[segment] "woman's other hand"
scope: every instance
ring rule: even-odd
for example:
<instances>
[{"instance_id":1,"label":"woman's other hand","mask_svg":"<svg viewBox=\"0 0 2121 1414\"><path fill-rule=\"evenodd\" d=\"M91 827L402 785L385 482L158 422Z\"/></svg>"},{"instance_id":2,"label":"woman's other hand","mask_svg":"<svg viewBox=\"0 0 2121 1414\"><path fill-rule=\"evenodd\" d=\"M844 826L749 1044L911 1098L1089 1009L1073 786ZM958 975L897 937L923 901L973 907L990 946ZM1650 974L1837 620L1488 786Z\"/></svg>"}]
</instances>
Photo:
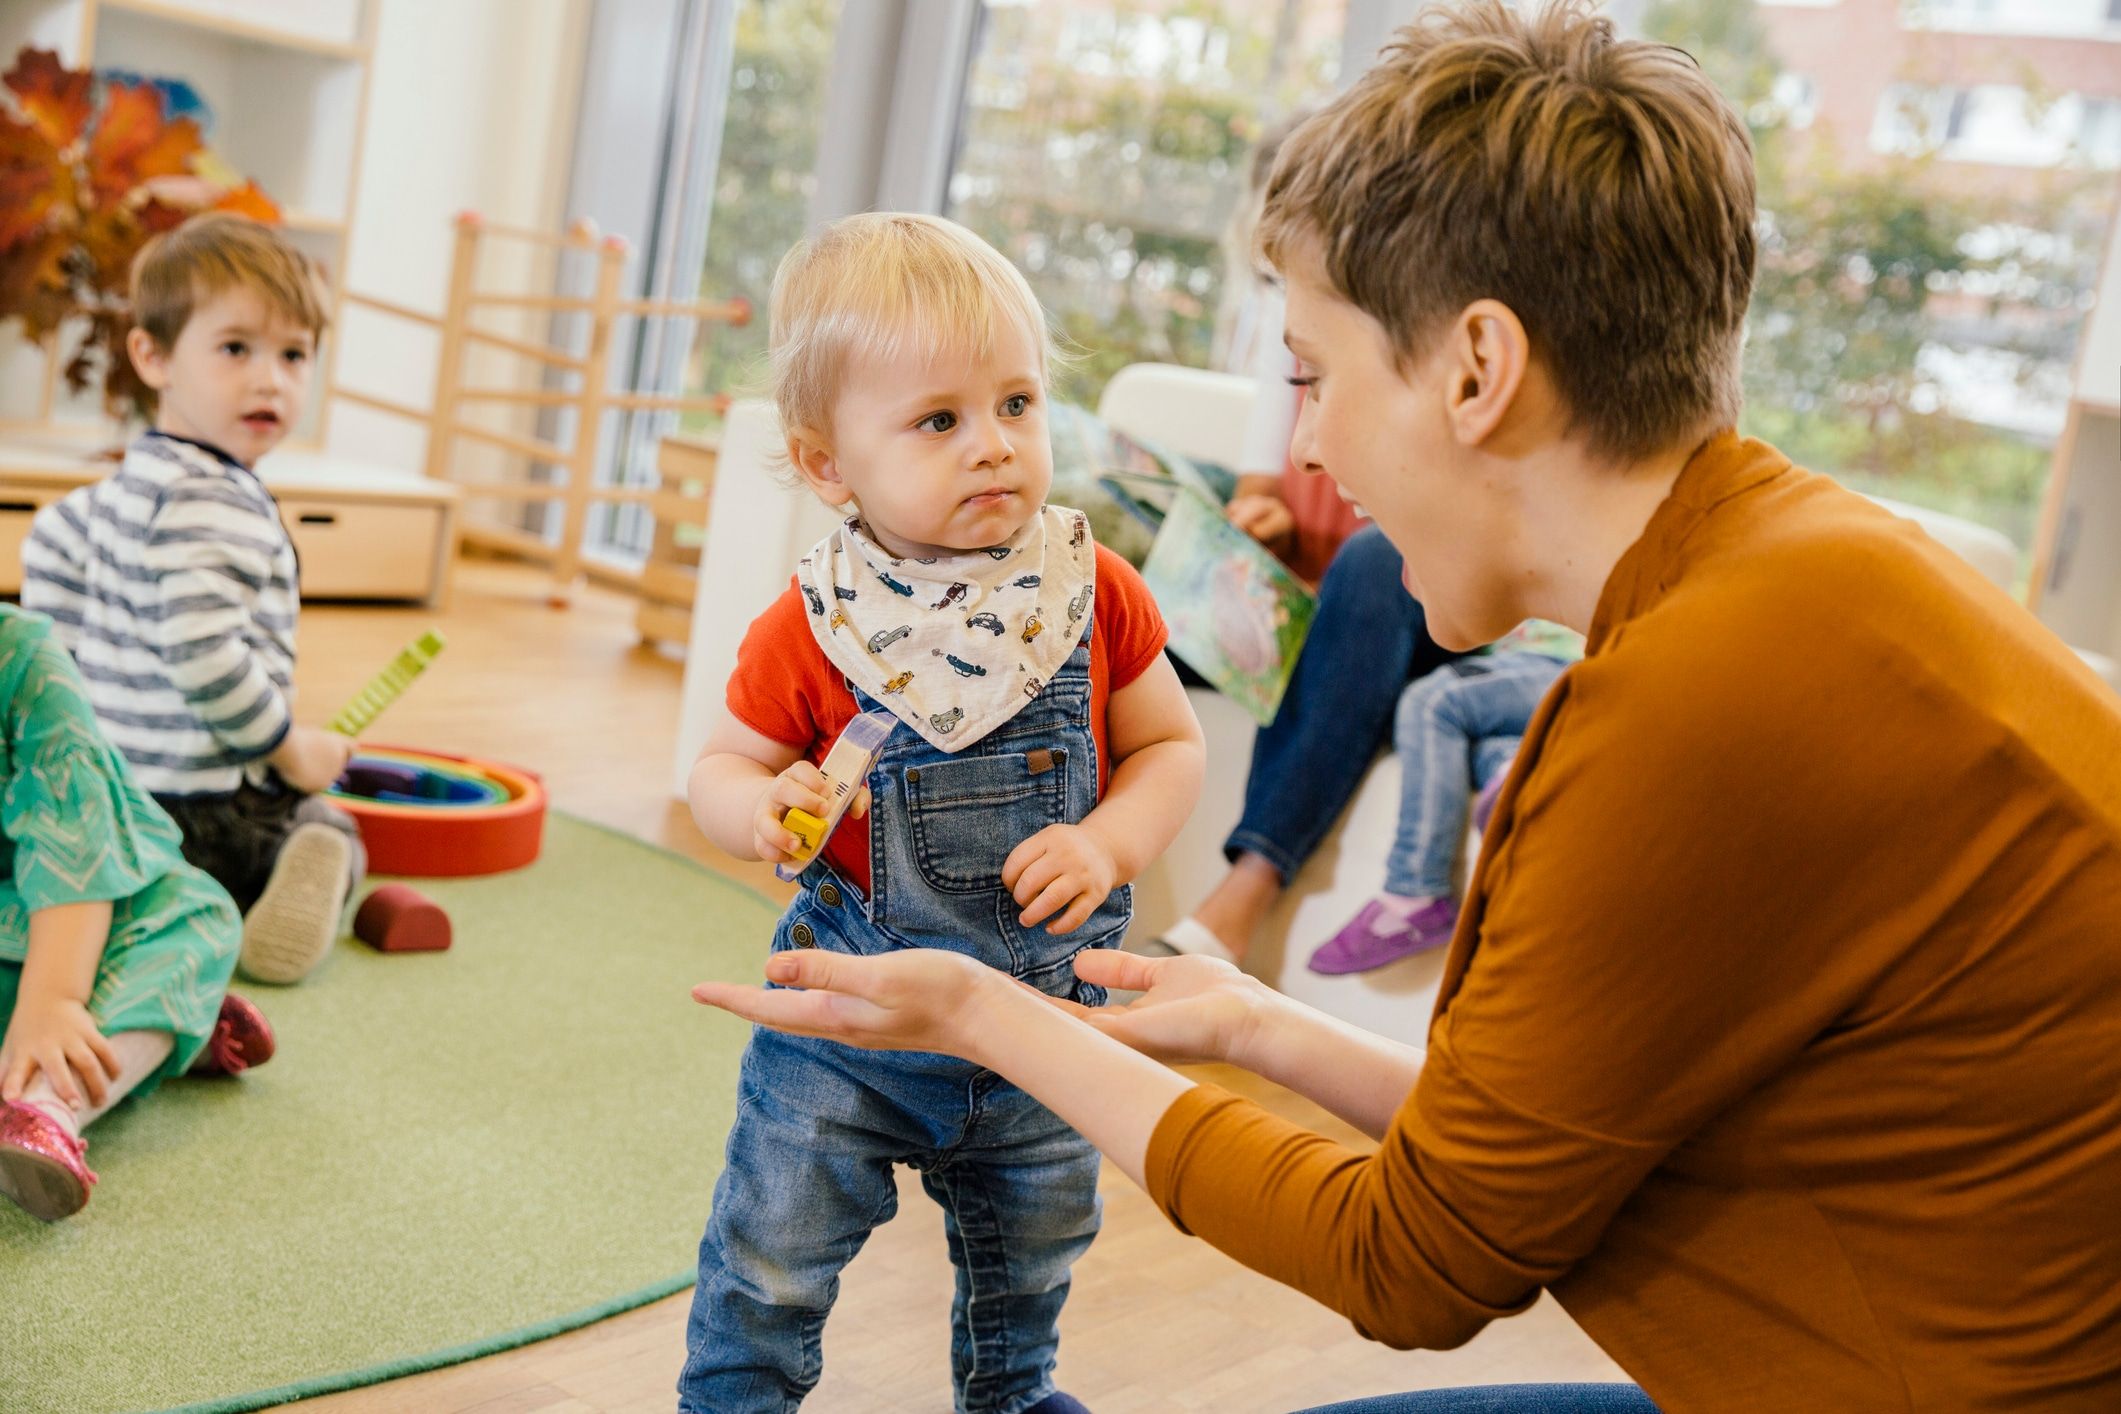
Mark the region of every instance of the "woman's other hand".
<instances>
[{"instance_id":1,"label":"woman's other hand","mask_svg":"<svg viewBox=\"0 0 2121 1414\"><path fill-rule=\"evenodd\" d=\"M1002 1012L1017 1004L1018 989L1006 975L960 954L933 949L915 948L879 956L852 956L804 948L778 953L767 960L766 975L774 989L710 981L692 989L694 999L753 1022L792 1034L821 1037L868 1049L935 1051L978 1061L977 1044Z\"/></svg>"},{"instance_id":2,"label":"woman's other hand","mask_svg":"<svg viewBox=\"0 0 2121 1414\"><path fill-rule=\"evenodd\" d=\"M1078 978L1099 986L1142 993L1131 1002L1096 1008L1062 1004L1095 1028L1149 1056L1170 1063L1209 1062L1239 1063L1251 1048L1254 1032L1274 993L1263 984L1221 960L1195 956L1152 958L1116 951L1096 950L1079 953L1074 962Z\"/></svg>"}]
</instances>

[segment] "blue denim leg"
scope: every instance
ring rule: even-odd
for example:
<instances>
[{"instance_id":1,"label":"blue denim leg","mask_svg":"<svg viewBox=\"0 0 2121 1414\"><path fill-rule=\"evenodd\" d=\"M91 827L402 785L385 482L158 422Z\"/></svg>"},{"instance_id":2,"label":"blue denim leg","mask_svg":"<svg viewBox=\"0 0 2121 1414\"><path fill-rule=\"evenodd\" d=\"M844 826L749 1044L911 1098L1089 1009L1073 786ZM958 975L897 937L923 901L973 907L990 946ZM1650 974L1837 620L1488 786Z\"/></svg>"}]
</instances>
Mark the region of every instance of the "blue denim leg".
<instances>
[{"instance_id":1,"label":"blue denim leg","mask_svg":"<svg viewBox=\"0 0 2121 1414\"><path fill-rule=\"evenodd\" d=\"M1286 881L1300 868L1342 813L1390 735L1394 708L1405 684L1458 657L1429 638L1422 608L1401 583L1401 555L1375 526L1365 526L1340 547L1320 586L1317 612L1276 719L1256 735L1241 819L1223 847L1230 860L1247 851L1268 860Z\"/></svg>"},{"instance_id":2,"label":"blue denim leg","mask_svg":"<svg viewBox=\"0 0 2121 1414\"><path fill-rule=\"evenodd\" d=\"M1100 1155L1082 1137L1022 1091L988 1075L976 1091L975 1118L964 1143L923 1174L924 1188L944 1210L949 1252L957 1274L953 1312L952 1367L959 1414L1019 1414L1054 1392L1058 1316L1069 1292L1071 1268L1097 1234L1102 1211L1096 1188Z\"/></svg>"},{"instance_id":3,"label":"blue denim leg","mask_svg":"<svg viewBox=\"0 0 2121 1414\"><path fill-rule=\"evenodd\" d=\"M839 1273L860 1249L872 1229L897 1211L891 1158L906 1147L882 1098L833 1065L821 1046L761 1029L755 1033L740 1071L738 1112L699 1256L699 1273L687 1330L687 1360L679 1380L680 1408L688 1414L785 1414L796 1409L821 1376L821 1330L838 1292Z\"/></svg>"},{"instance_id":4,"label":"blue denim leg","mask_svg":"<svg viewBox=\"0 0 2121 1414\"><path fill-rule=\"evenodd\" d=\"M1535 654L1505 653L1462 659L1407 686L1399 702L1395 738L1403 769L1400 818L1387 862L1385 888L1404 897L1439 897L1452 893L1453 870L1470 806L1478 746L1494 738L1520 739L1541 698L1566 666L1561 661Z\"/></svg>"},{"instance_id":5,"label":"blue denim leg","mask_svg":"<svg viewBox=\"0 0 2121 1414\"><path fill-rule=\"evenodd\" d=\"M1310 1409L1303 1414L1659 1414L1656 1405L1635 1385L1619 1383L1580 1383L1572 1384L1528 1384L1437 1389L1344 1402Z\"/></svg>"}]
</instances>

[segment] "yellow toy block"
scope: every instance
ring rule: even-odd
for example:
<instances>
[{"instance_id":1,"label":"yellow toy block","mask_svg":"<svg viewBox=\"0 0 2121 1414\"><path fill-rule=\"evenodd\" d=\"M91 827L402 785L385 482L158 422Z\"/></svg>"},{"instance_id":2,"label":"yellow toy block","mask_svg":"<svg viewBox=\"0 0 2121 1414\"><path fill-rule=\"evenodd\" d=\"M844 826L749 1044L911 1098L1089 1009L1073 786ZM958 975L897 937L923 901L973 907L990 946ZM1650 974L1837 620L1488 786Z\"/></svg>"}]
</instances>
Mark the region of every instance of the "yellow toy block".
<instances>
[{"instance_id":1,"label":"yellow toy block","mask_svg":"<svg viewBox=\"0 0 2121 1414\"><path fill-rule=\"evenodd\" d=\"M807 859L821 846L826 830L825 822L798 808L791 808L785 814L781 822L784 827L797 836L802 845L798 857Z\"/></svg>"}]
</instances>

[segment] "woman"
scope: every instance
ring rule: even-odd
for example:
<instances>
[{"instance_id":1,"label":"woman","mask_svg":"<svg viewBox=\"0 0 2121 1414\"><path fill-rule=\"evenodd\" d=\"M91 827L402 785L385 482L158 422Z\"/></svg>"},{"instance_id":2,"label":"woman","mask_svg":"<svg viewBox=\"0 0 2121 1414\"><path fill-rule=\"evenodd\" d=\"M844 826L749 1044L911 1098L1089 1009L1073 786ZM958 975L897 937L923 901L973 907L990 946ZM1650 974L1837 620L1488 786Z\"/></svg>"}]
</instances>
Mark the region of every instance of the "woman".
<instances>
[{"instance_id":1,"label":"woman","mask_svg":"<svg viewBox=\"0 0 2121 1414\"><path fill-rule=\"evenodd\" d=\"M1084 979L1144 992L1131 1006L1071 1016L996 975L942 956L775 955L766 976L791 991L702 985L696 997L761 1023L859 1044L950 1051L999 1072L1073 1123L1188 1231L1352 1316L1359 1330L1396 1346L1450 1347L1548 1289L1642 1389L1494 1394L1488 1408L2111 1410L2121 1404L2121 704L2045 629L1913 527L1734 432L1739 337L1754 264L1751 156L1743 125L1682 53L1624 42L1573 3L1523 17L1488 0L1418 21L1371 72L1290 140L1270 193L1261 246L1289 282L1289 336L1310 387L1294 454L1342 483L1400 548L1437 642L1466 649L1535 616L1584 631L1589 649L1544 701L1493 814L1422 1055L1304 1009L1203 958L1082 957ZM1374 1157L1354 1154L1160 1065L1157 1058L1226 1060L1302 1092L1382 1141ZM1376 1408L1448 1407L1411 1395Z\"/></svg>"}]
</instances>

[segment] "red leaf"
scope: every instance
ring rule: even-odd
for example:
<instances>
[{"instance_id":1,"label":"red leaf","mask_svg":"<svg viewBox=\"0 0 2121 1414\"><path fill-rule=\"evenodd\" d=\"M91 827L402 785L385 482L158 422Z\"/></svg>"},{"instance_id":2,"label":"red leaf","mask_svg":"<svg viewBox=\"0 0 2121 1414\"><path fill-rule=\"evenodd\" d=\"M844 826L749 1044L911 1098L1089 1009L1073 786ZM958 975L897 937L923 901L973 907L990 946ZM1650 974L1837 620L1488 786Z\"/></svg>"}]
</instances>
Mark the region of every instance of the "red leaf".
<instances>
[{"instance_id":1,"label":"red leaf","mask_svg":"<svg viewBox=\"0 0 2121 1414\"><path fill-rule=\"evenodd\" d=\"M227 189L208 206L209 210L236 213L267 224L279 224L282 210L258 186L254 180L247 180L242 186Z\"/></svg>"},{"instance_id":2,"label":"red leaf","mask_svg":"<svg viewBox=\"0 0 2121 1414\"><path fill-rule=\"evenodd\" d=\"M56 149L68 148L79 138L89 119L91 108L92 74L64 68L53 51L25 48L18 56L15 67L1 79L17 96L22 110L39 133Z\"/></svg>"},{"instance_id":3,"label":"red leaf","mask_svg":"<svg viewBox=\"0 0 2121 1414\"><path fill-rule=\"evenodd\" d=\"M70 184L65 181L66 170L49 141L35 128L0 109L0 250L7 250L39 229Z\"/></svg>"},{"instance_id":4,"label":"red leaf","mask_svg":"<svg viewBox=\"0 0 2121 1414\"><path fill-rule=\"evenodd\" d=\"M188 118L165 123L160 96L150 85L107 84L104 106L89 140L88 162L91 184L99 202L122 198L145 180L187 172L192 157L202 146L197 124Z\"/></svg>"}]
</instances>

